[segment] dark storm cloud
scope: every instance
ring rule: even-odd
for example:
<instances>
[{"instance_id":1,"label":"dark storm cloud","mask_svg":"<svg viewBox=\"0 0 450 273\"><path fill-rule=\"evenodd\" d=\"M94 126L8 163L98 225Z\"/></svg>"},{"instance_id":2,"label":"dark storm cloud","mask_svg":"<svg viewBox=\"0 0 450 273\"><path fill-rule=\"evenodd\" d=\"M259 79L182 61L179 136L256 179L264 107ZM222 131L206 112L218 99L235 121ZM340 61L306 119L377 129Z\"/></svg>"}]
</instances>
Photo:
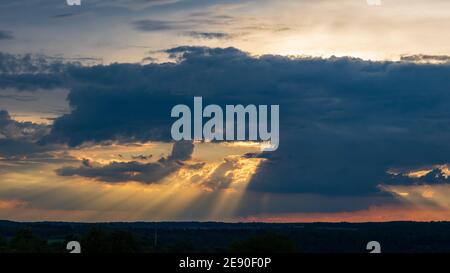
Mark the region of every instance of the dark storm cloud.
<instances>
[{"instance_id":1,"label":"dark storm cloud","mask_svg":"<svg viewBox=\"0 0 450 273\"><path fill-rule=\"evenodd\" d=\"M193 151L193 146L192 142L184 141L174 143L171 155L167 158L161 158L156 162L143 164L136 161L126 162L115 162L105 165L97 165L97 166L86 160L83 160L81 167L65 167L57 170L57 174L61 176L78 176L87 177L106 182L121 182L134 181L148 184L157 182L176 171L182 167L187 167L181 162L190 158Z\"/></svg>"},{"instance_id":2,"label":"dark storm cloud","mask_svg":"<svg viewBox=\"0 0 450 273\"><path fill-rule=\"evenodd\" d=\"M280 148L269 156L263 155L267 160L260 167L249 186L249 190L267 192L296 192L346 196L373 194L378 192L377 184L387 183L386 170L393 168L406 168L413 166L443 164L450 161L450 109L447 103L450 99L450 64L416 64L408 62L373 62L352 58L292 58L268 55L255 58L234 48L177 47L167 51L178 63L140 65L136 64L114 64L105 66L71 67L66 72L73 86L68 99L73 112L56 119L50 135L43 143L63 142L75 146L87 141L99 142L113 139L127 141L170 140L170 126L174 120L170 118L170 111L173 106L180 103L192 105L193 96L203 96L205 104L251 104L280 105Z\"/></svg>"},{"instance_id":3,"label":"dark storm cloud","mask_svg":"<svg viewBox=\"0 0 450 273\"><path fill-rule=\"evenodd\" d=\"M14 38L14 37L11 31L8 31L0 30L0 40L9 40Z\"/></svg>"}]
</instances>

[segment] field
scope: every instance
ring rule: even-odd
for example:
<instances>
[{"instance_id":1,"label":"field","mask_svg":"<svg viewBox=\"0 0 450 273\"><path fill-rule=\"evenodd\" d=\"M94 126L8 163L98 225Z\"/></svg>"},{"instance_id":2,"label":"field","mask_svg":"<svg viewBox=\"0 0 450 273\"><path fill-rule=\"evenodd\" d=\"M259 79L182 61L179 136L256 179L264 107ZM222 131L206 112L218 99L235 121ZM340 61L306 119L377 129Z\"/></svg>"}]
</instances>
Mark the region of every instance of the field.
<instances>
[{"instance_id":1,"label":"field","mask_svg":"<svg viewBox=\"0 0 450 273\"><path fill-rule=\"evenodd\" d=\"M252 223L181 222L161 222L155 223L145 222L123 223L83 223L49 222L21 223L0 220L0 252L68 252L65 245L70 241L80 241L82 253L109 252L185 253L365 253L369 252L366 248L368 241L379 241L383 253L423 253L450 252L450 222L432 222L428 223L416 222L362 223L314 223L282 224Z\"/></svg>"}]
</instances>

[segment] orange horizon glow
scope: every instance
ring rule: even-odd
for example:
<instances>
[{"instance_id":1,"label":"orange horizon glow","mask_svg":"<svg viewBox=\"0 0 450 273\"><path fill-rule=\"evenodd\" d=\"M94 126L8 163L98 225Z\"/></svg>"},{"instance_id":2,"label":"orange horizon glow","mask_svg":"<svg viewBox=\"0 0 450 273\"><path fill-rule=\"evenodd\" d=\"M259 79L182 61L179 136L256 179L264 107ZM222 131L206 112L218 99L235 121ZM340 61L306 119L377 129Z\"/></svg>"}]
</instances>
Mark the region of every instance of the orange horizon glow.
<instances>
[{"instance_id":1,"label":"orange horizon glow","mask_svg":"<svg viewBox=\"0 0 450 273\"><path fill-rule=\"evenodd\" d=\"M362 210L353 212L318 213L298 213L279 215L253 216L240 219L239 221L246 222L288 223L339 223L343 222L354 223L381 222L393 222L404 221L425 222L436 221L434 222L450 221L450 212L447 210L425 210L410 208L403 206L373 206L366 210Z\"/></svg>"},{"instance_id":2,"label":"orange horizon glow","mask_svg":"<svg viewBox=\"0 0 450 273\"><path fill-rule=\"evenodd\" d=\"M198 204L202 204L201 218L228 218L232 216L236 208L240 203L248 184L259 165L265 159L241 157L248 152L260 152L259 145L226 145L211 143L196 143L192 159L184 162L180 169L156 182L148 184L134 181L127 181L111 183L92 178L76 176L64 177L58 176L55 170L63 166L79 166L80 160L87 159L101 166L113 162L128 162L136 160L134 156L142 154L154 156L141 160L143 164L156 161L161 157L165 157L171 152L172 144L155 142L130 145L120 144L98 145L69 149L60 155L76 159L65 163L42 163L26 170L18 167L20 171L0 173L2 184L0 191L0 219L27 221L31 220L48 221L144 221L149 219L159 221L180 219ZM17 192L15 200L5 198L9 192ZM201 168L190 169L189 165L203 163Z\"/></svg>"}]
</instances>

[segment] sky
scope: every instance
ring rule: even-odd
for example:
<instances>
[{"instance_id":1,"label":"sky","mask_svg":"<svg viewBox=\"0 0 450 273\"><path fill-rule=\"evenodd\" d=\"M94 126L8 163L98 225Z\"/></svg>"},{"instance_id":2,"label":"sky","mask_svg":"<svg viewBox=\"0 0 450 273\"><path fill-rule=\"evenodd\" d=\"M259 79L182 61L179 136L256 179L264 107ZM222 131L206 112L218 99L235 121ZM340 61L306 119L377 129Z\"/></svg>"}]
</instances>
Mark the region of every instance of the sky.
<instances>
[{"instance_id":1,"label":"sky","mask_svg":"<svg viewBox=\"0 0 450 273\"><path fill-rule=\"evenodd\" d=\"M23 221L198 221L337 222L398 221L402 220L431 221L450 220L450 111L448 104L450 97L450 2L445 0L390 0L377 1L355 0L234 0L81 0L81 6L68 6L65 0L0 0L0 219ZM261 152L261 141L173 141L170 134L172 122L171 109L178 104L193 105L194 96L202 96L204 104L231 105L280 105L280 143L277 151Z\"/></svg>"}]
</instances>

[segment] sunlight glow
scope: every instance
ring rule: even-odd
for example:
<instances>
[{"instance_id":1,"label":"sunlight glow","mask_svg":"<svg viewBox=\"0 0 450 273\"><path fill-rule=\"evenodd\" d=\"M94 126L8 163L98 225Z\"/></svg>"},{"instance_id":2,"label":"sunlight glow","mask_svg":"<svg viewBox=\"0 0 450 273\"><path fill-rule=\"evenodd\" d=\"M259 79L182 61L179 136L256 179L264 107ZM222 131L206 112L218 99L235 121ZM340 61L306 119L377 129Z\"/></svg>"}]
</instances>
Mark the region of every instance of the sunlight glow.
<instances>
[{"instance_id":1,"label":"sunlight glow","mask_svg":"<svg viewBox=\"0 0 450 273\"><path fill-rule=\"evenodd\" d=\"M211 143L196 143L197 156L187 161L176 171L156 183L149 184L134 182L108 183L78 176L64 177L58 176L55 170L61 167L60 163L41 163L27 169L13 166L16 170L12 172L0 173L0 218L21 220L32 215L35 219L82 221L96 221L104 219L129 221L144 220L168 220L197 218L204 219L218 219L232 216L235 209L239 204L249 182L263 159L242 157L246 152L259 150L255 145L239 145L231 147L223 144ZM81 163L77 160L88 159L100 164L108 164L114 161L127 162L135 160L137 155L148 154L158 155L143 161L155 161L162 155L168 155L171 150L171 144L161 143L146 143L129 145L114 144L108 145L94 145L70 150L64 155L78 159L69 165L77 166ZM202 145L216 147L214 159L208 154L202 156ZM12 191L17 199L13 201L6 199ZM234 154L240 150L240 155ZM195 209L200 206L201 210Z\"/></svg>"}]
</instances>

